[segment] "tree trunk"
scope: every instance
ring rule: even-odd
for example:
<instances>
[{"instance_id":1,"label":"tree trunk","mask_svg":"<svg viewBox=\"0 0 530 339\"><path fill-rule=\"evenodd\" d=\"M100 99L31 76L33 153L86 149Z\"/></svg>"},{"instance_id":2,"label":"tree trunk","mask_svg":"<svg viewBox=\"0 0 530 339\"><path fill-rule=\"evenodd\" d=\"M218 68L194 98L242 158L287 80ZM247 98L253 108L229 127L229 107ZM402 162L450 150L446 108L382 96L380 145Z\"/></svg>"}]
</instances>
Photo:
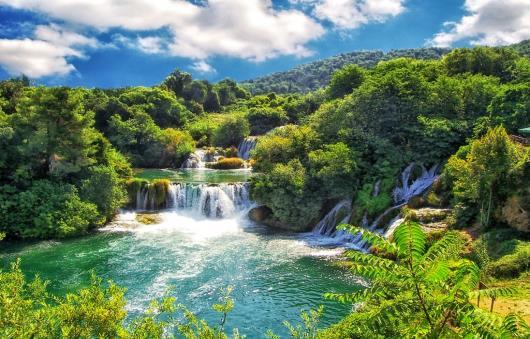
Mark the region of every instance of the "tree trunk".
<instances>
[{"instance_id":1,"label":"tree trunk","mask_svg":"<svg viewBox=\"0 0 530 339\"><path fill-rule=\"evenodd\" d=\"M494 303L496 299L495 297L492 297L491 301L490 312L493 312Z\"/></svg>"}]
</instances>

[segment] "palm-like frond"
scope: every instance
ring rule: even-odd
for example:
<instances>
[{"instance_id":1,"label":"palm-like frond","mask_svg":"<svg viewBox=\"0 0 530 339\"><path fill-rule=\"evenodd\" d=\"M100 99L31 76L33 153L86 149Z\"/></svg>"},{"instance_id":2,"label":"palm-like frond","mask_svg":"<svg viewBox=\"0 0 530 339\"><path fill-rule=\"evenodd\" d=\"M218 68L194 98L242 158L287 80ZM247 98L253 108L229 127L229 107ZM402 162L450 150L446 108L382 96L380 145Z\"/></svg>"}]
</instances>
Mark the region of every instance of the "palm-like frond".
<instances>
[{"instance_id":1,"label":"palm-like frond","mask_svg":"<svg viewBox=\"0 0 530 339\"><path fill-rule=\"evenodd\" d=\"M439 240L430 247L427 251L424 257L424 262L432 262L438 260L445 260L458 257L462 249L464 242L461 236L458 232L451 231L445 234L443 238Z\"/></svg>"},{"instance_id":2,"label":"palm-like frond","mask_svg":"<svg viewBox=\"0 0 530 339\"><path fill-rule=\"evenodd\" d=\"M521 317L513 313L506 316L503 321L502 325L500 327L501 336L509 338L517 337L526 338L530 337L530 327Z\"/></svg>"},{"instance_id":3,"label":"palm-like frond","mask_svg":"<svg viewBox=\"0 0 530 339\"><path fill-rule=\"evenodd\" d=\"M504 287L495 287L497 288L492 288L477 290L475 290L469 293L470 297L474 298L480 295L482 297L494 298L512 296L516 294L517 290L516 288Z\"/></svg>"},{"instance_id":4,"label":"palm-like frond","mask_svg":"<svg viewBox=\"0 0 530 339\"><path fill-rule=\"evenodd\" d=\"M425 253L426 241L426 235L421 226L421 225L415 222L407 221L396 227L393 238L398 248L398 254L401 258L405 258L411 261L411 265L419 262Z\"/></svg>"},{"instance_id":5,"label":"palm-like frond","mask_svg":"<svg viewBox=\"0 0 530 339\"><path fill-rule=\"evenodd\" d=\"M352 234L360 233L363 240L370 244L379 248L390 254L397 254L398 250L397 246L393 243L387 239L380 235L372 232L368 230L355 226L346 224L342 224L338 226L338 229L347 231Z\"/></svg>"}]
</instances>

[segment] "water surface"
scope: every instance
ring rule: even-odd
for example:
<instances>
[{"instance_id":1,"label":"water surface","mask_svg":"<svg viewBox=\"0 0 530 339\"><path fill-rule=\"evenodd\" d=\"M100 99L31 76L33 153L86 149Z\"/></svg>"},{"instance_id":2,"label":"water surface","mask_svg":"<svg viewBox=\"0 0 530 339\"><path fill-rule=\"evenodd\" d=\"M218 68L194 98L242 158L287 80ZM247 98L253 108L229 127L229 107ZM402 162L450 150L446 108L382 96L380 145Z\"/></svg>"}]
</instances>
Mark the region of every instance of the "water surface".
<instances>
[{"instance_id":1,"label":"water surface","mask_svg":"<svg viewBox=\"0 0 530 339\"><path fill-rule=\"evenodd\" d=\"M87 284L90 270L127 288L128 309L133 317L147 307L150 300L163 296L172 287L170 294L213 325L219 321L219 316L210 308L218 299L222 288L230 285L234 287L235 308L228 318L227 329L237 328L249 338L260 338L269 329L273 329L275 333L286 336L288 332L282 324L283 320L297 321L300 310L317 307L323 303L326 309L323 321L326 325L337 321L349 311L349 306L324 300L323 293L353 291L359 288L357 279L332 265L329 256L337 252L332 249L310 246L303 236L274 232L253 223L241 214L225 219L207 219L180 211L161 212L164 221L158 225L138 225L134 220L135 213L122 213L119 222L94 235L83 238L65 241L49 241L32 244L11 245L2 252L3 265L19 256L22 260L22 269L30 275L37 274L51 281L50 290L59 293L74 291Z\"/></svg>"}]
</instances>

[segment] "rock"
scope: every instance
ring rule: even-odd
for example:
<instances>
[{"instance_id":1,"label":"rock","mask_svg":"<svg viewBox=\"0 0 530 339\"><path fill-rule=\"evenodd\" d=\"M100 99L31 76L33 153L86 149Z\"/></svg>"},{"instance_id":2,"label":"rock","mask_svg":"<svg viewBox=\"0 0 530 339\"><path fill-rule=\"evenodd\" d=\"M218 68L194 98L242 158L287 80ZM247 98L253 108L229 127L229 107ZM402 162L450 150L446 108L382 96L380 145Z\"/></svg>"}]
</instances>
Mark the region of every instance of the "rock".
<instances>
[{"instance_id":1,"label":"rock","mask_svg":"<svg viewBox=\"0 0 530 339\"><path fill-rule=\"evenodd\" d=\"M425 206L425 199L421 196L416 196L414 197L413 197L408 201L407 206L412 209L417 209Z\"/></svg>"},{"instance_id":2,"label":"rock","mask_svg":"<svg viewBox=\"0 0 530 339\"><path fill-rule=\"evenodd\" d=\"M451 209L429 208L422 208L420 209L410 209L406 211L406 215L409 220L428 224L433 223L444 221L451 213Z\"/></svg>"},{"instance_id":3,"label":"rock","mask_svg":"<svg viewBox=\"0 0 530 339\"><path fill-rule=\"evenodd\" d=\"M272 213L272 211L267 206L263 205L251 209L248 214L249 218L253 221L258 222L264 222Z\"/></svg>"},{"instance_id":4,"label":"rock","mask_svg":"<svg viewBox=\"0 0 530 339\"><path fill-rule=\"evenodd\" d=\"M507 200L502 208L501 215L501 219L512 227L520 231L525 232L530 232L530 209L528 205L524 203L524 198L514 195L507 199Z\"/></svg>"}]
</instances>

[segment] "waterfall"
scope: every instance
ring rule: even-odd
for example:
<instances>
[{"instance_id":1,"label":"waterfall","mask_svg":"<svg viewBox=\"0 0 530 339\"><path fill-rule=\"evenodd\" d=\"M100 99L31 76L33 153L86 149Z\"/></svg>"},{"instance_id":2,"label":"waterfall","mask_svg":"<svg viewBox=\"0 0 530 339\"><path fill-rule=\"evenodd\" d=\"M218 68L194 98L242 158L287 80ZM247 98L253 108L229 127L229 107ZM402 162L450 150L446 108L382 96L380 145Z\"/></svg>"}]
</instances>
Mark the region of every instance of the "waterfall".
<instances>
[{"instance_id":1,"label":"waterfall","mask_svg":"<svg viewBox=\"0 0 530 339\"><path fill-rule=\"evenodd\" d=\"M169 187L163 208L182 211L199 216L211 218L223 218L232 216L237 212L248 208L250 204L248 189L248 183L235 183L214 185L202 184L180 183L172 183ZM150 195L149 189L143 189L137 192L136 209L141 210L152 210L157 208L153 203L153 199Z\"/></svg>"},{"instance_id":2,"label":"waterfall","mask_svg":"<svg viewBox=\"0 0 530 339\"><path fill-rule=\"evenodd\" d=\"M238 157L245 160L249 160L250 156L250 152L256 147L257 142L257 138L255 137L247 137L239 144L238 149Z\"/></svg>"},{"instance_id":3,"label":"waterfall","mask_svg":"<svg viewBox=\"0 0 530 339\"><path fill-rule=\"evenodd\" d=\"M393 192L393 195L395 203L406 203L413 197L421 194L427 190L434 182L438 177L437 173L438 165L433 165L430 169L426 169L423 165L421 166L422 172L420 176L411 183L411 179L412 173L416 165L411 163L402 173L401 178L402 187L396 187Z\"/></svg>"},{"instance_id":4,"label":"waterfall","mask_svg":"<svg viewBox=\"0 0 530 339\"><path fill-rule=\"evenodd\" d=\"M428 169L421 165L422 173L418 178L411 180L412 175L416 165L412 164L405 168L401 175L401 186L396 187L393 192L394 202L395 204L387 209L372 222L369 222L367 213L365 213L362 219L361 227L382 234L387 238L391 237L395 229L404 221L399 212L388 222L393 213L400 210L413 197L423 194L434 182L438 178L437 171L439 166L435 165ZM345 200L338 203L313 229L313 234L333 238L343 245L356 248L360 250L367 250L367 245L359 233L354 235L344 231L340 231L336 229L337 225L344 223L348 223L352 214L351 206L349 201ZM381 182L377 181L374 185L373 196L379 196ZM340 218L342 212L344 218Z\"/></svg>"},{"instance_id":5,"label":"waterfall","mask_svg":"<svg viewBox=\"0 0 530 339\"><path fill-rule=\"evenodd\" d=\"M182 169L204 168L205 168L205 163L207 160L207 152L203 150L199 149L198 148L195 152L191 153L181 166Z\"/></svg>"}]
</instances>

